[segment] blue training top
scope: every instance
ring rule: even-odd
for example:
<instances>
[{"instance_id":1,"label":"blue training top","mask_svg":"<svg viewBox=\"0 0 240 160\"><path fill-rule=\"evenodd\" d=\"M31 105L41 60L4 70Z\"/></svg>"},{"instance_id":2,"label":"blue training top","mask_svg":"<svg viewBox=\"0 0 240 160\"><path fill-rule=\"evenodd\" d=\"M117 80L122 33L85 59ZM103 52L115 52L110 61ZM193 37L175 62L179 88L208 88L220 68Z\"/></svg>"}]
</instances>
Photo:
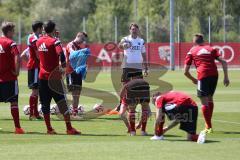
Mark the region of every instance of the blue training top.
<instances>
[{"instance_id":1,"label":"blue training top","mask_svg":"<svg viewBox=\"0 0 240 160\"><path fill-rule=\"evenodd\" d=\"M89 48L85 48L83 49L78 50L74 51L71 51L70 54L69 58L70 64L73 69L77 74L81 74L83 78L84 79L85 79L87 71L87 66L86 64L87 60L91 53Z\"/></svg>"}]
</instances>

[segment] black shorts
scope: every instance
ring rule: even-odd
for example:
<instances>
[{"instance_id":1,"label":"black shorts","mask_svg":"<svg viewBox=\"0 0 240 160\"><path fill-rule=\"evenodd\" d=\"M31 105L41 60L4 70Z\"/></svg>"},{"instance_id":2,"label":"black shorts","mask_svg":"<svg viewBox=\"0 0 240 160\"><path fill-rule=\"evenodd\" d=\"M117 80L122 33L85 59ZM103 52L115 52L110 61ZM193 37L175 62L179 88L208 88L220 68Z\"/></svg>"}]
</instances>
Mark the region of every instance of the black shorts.
<instances>
[{"instance_id":1,"label":"black shorts","mask_svg":"<svg viewBox=\"0 0 240 160\"><path fill-rule=\"evenodd\" d=\"M145 103L149 103L150 101L150 88L149 83L142 79L135 79L133 80L132 80L125 85L126 87L126 103L130 105L135 105Z\"/></svg>"},{"instance_id":2,"label":"black shorts","mask_svg":"<svg viewBox=\"0 0 240 160\"><path fill-rule=\"evenodd\" d=\"M180 121L180 129L185 131L190 134L196 134L197 126L198 111L198 107L196 106L180 106L166 112L169 119L171 120L176 119Z\"/></svg>"},{"instance_id":3,"label":"black shorts","mask_svg":"<svg viewBox=\"0 0 240 160\"><path fill-rule=\"evenodd\" d=\"M72 72L71 74L67 74L66 77L67 87L69 92L76 90L81 90L82 88L82 75L80 74L75 73L77 72Z\"/></svg>"},{"instance_id":4,"label":"black shorts","mask_svg":"<svg viewBox=\"0 0 240 160\"><path fill-rule=\"evenodd\" d=\"M50 107L50 105L52 98L53 98L56 103L57 104L63 101L66 101L66 98L64 92L64 87L61 81L62 80L52 80L55 86L59 87L55 89L53 88L55 87L50 86L48 80L41 80L40 78L39 83L39 89L40 101L42 105L46 107Z\"/></svg>"},{"instance_id":5,"label":"black shorts","mask_svg":"<svg viewBox=\"0 0 240 160\"><path fill-rule=\"evenodd\" d=\"M29 70L28 71L28 85L29 89L38 89L39 83L38 85L39 81L38 79L39 69L37 68Z\"/></svg>"},{"instance_id":6,"label":"black shorts","mask_svg":"<svg viewBox=\"0 0 240 160\"><path fill-rule=\"evenodd\" d=\"M141 77L143 77L142 73L142 69L128 68L123 68L123 70L121 78L121 82L128 82L131 78L132 77L128 75L131 74L135 73L140 74Z\"/></svg>"},{"instance_id":7,"label":"black shorts","mask_svg":"<svg viewBox=\"0 0 240 160\"><path fill-rule=\"evenodd\" d=\"M18 102L18 91L19 93L18 85L18 81L16 80L12 80L14 81L11 81L0 83L0 102Z\"/></svg>"},{"instance_id":8,"label":"black shorts","mask_svg":"<svg viewBox=\"0 0 240 160\"><path fill-rule=\"evenodd\" d=\"M217 85L218 80L218 76L210 76L212 77L207 77L200 80L198 80L198 86L197 93L198 97L200 97L213 96L215 92Z\"/></svg>"}]
</instances>

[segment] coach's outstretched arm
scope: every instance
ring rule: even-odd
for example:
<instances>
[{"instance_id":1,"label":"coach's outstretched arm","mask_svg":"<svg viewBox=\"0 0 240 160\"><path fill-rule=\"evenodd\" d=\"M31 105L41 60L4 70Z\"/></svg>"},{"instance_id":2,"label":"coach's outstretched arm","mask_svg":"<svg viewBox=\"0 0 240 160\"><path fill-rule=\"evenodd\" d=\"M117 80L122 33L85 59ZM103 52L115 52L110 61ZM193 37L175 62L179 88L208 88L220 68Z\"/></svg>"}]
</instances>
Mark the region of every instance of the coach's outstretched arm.
<instances>
[{"instance_id":1,"label":"coach's outstretched arm","mask_svg":"<svg viewBox=\"0 0 240 160\"><path fill-rule=\"evenodd\" d=\"M219 57L215 58L222 64L222 66L224 73L224 81L223 82L226 87L230 84L230 83L228 75L228 66L226 61Z\"/></svg>"},{"instance_id":2,"label":"coach's outstretched arm","mask_svg":"<svg viewBox=\"0 0 240 160\"><path fill-rule=\"evenodd\" d=\"M190 65L185 65L184 68L184 75L189 79L195 84L197 84L197 79L193 77L189 71L190 71Z\"/></svg>"}]
</instances>

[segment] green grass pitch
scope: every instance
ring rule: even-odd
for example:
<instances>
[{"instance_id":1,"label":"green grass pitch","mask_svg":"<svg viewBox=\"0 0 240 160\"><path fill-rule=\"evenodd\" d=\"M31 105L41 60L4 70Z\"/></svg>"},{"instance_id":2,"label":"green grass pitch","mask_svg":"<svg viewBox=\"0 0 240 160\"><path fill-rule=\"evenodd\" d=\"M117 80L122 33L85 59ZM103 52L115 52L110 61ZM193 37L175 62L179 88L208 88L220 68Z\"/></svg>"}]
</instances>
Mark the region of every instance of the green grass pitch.
<instances>
[{"instance_id":1,"label":"green grass pitch","mask_svg":"<svg viewBox=\"0 0 240 160\"><path fill-rule=\"evenodd\" d=\"M74 160L88 160L92 159L97 160L122 160L135 159L142 160L159 159L178 160L182 159L187 160L200 160L215 159L220 160L235 159L239 159L240 139L240 77L239 71L230 71L229 75L232 84L227 88L222 85L222 72L220 72L219 84L215 96L215 107L213 119L214 133L207 136L207 143L202 145L195 143L185 141L185 133L176 127L167 133L164 141L153 142L149 140L153 133L154 117L149 121L147 130L150 136L143 137L141 136L131 137L126 134L126 129L121 121L117 117L111 116L107 116L92 120L84 121L74 121L73 126L82 131L83 135L79 136L70 136L65 134L65 127L64 122L56 120L52 122L53 126L60 135L45 135L46 129L43 121L29 121L27 116L23 116L22 107L28 103L28 97L30 90L26 87L27 81L27 74L23 70L19 78L20 93L19 98L20 113L22 126L27 132L27 134L21 135L17 135L13 134L13 125L8 104L1 103L0 106L0 133L0 160L7 160L60 160L65 159ZM192 95L195 100L199 103L196 93L196 87L184 77L182 71L168 71L161 79L172 84L175 90L179 90L184 91ZM84 83L84 86L95 88L112 92L114 92L111 82L109 73L102 72L94 83ZM101 103L101 100L87 97L81 97L79 102L89 109L96 103ZM204 127L204 123L200 112L198 122L198 132Z\"/></svg>"}]
</instances>

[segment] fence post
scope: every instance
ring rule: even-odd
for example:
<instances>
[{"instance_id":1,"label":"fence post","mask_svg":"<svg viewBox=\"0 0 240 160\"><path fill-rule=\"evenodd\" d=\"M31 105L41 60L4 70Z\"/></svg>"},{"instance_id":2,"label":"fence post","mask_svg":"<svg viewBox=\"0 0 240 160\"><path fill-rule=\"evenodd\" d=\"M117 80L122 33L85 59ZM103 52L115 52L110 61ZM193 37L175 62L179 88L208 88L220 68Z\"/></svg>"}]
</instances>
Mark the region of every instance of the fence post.
<instances>
[{"instance_id":1,"label":"fence post","mask_svg":"<svg viewBox=\"0 0 240 160\"><path fill-rule=\"evenodd\" d=\"M119 43L118 42L118 20L116 15L115 17L115 44Z\"/></svg>"},{"instance_id":2,"label":"fence post","mask_svg":"<svg viewBox=\"0 0 240 160\"><path fill-rule=\"evenodd\" d=\"M170 62L170 68L171 70L175 70L175 57L174 53L175 55L174 48L174 0L170 0L170 57L171 55Z\"/></svg>"}]
</instances>

